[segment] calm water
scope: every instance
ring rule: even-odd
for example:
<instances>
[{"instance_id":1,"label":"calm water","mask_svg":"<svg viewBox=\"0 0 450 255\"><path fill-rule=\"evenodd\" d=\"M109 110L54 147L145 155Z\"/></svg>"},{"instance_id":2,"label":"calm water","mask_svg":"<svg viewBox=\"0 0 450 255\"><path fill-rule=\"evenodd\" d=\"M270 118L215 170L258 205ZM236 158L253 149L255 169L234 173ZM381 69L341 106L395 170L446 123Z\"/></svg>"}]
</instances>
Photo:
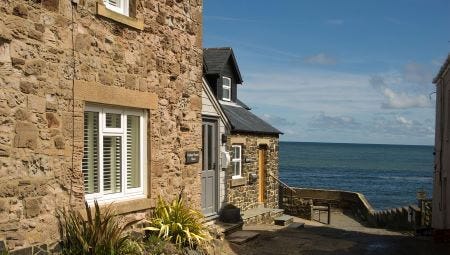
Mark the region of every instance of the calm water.
<instances>
[{"instance_id":1,"label":"calm water","mask_svg":"<svg viewBox=\"0 0 450 255\"><path fill-rule=\"evenodd\" d=\"M418 189L424 189L431 197L433 166L433 146L383 145L361 144L302 143L290 142L280 142L280 179L291 186L299 187L337 189L363 193L375 209L381 209L401 206L416 203L416 193Z\"/></svg>"}]
</instances>

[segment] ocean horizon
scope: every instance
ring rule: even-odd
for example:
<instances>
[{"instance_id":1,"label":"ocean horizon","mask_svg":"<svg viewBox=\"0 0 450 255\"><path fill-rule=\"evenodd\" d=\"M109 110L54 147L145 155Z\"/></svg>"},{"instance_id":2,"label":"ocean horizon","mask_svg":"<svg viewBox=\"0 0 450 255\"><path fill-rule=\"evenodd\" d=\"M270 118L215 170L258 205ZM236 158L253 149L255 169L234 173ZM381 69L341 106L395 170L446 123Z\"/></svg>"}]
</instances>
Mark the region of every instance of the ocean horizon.
<instances>
[{"instance_id":1,"label":"ocean horizon","mask_svg":"<svg viewBox=\"0 0 450 255\"><path fill-rule=\"evenodd\" d=\"M280 146L280 179L292 187L316 188L351 191L363 193L375 209L384 209L398 207L417 203L416 196L417 191L425 191L430 198L432 193L433 155L434 147L430 145L405 145L383 144L341 143L297 142L289 142L281 141Z\"/></svg>"}]
</instances>

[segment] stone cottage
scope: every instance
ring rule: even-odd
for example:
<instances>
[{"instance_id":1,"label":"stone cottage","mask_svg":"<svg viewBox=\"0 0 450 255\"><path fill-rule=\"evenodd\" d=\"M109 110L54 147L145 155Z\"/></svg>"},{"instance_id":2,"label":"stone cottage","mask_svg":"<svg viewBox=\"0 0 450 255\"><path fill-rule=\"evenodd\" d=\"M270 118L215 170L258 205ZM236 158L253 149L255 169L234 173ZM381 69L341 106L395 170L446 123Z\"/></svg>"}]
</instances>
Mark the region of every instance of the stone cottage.
<instances>
[{"instance_id":1,"label":"stone cottage","mask_svg":"<svg viewBox=\"0 0 450 255\"><path fill-rule=\"evenodd\" d=\"M435 235L437 239L443 239L450 240L450 141L449 143L450 135L450 54L433 81L436 85L436 121L435 144L435 165L433 189L432 222L432 226L435 231Z\"/></svg>"},{"instance_id":2,"label":"stone cottage","mask_svg":"<svg viewBox=\"0 0 450 255\"><path fill-rule=\"evenodd\" d=\"M203 173L208 172L212 174L202 176L202 189L205 194L213 194L211 198L203 201L203 207L213 208L207 212L213 214L217 213L227 204L234 205L243 211L261 206L271 208L278 208L278 166L279 160L278 156L279 136L281 132L251 112L249 107L238 99L238 86L243 82L232 48L206 48L204 52L204 77L208 86L206 90L210 97L203 97L203 141L208 140L210 136L220 148L214 147L214 153L206 151L204 141L204 158L213 158L212 162L219 162L208 165L203 165ZM209 136L208 130L214 132ZM205 121L212 124L205 125ZM210 182L206 181L209 176ZM214 105L214 110L210 105Z\"/></svg>"},{"instance_id":3,"label":"stone cottage","mask_svg":"<svg viewBox=\"0 0 450 255\"><path fill-rule=\"evenodd\" d=\"M2 0L0 4L0 250L7 249L16 253L25 254L50 249L59 238L55 210L61 207L81 208L85 201L92 203L95 199L102 205L111 203L119 213L136 218L144 217L149 208L153 207L159 193L169 197L178 194L183 187L190 204L200 209L200 163L197 156L201 148L202 68L202 1L161 0L155 1L129 0ZM186 157L190 152L194 156L188 161Z\"/></svg>"}]
</instances>

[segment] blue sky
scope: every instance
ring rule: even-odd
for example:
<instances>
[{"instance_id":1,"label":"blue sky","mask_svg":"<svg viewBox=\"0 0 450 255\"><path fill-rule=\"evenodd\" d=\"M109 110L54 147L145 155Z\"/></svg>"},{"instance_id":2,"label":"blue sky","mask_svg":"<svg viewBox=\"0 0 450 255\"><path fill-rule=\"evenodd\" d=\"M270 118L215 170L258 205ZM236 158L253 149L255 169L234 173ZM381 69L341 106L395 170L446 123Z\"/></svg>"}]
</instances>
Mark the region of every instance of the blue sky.
<instances>
[{"instance_id":1,"label":"blue sky","mask_svg":"<svg viewBox=\"0 0 450 255\"><path fill-rule=\"evenodd\" d=\"M403 144L421 144L432 145L434 141L434 122L435 88L431 81L450 51L450 1L446 0L317 0L313 1L299 0L268 1L241 0L204 0L204 30L203 39L204 47L233 47L244 82L239 88L238 97L252 107L252 111L286 133L280 138L285 141Z\"/></svg>"}]
</instances>

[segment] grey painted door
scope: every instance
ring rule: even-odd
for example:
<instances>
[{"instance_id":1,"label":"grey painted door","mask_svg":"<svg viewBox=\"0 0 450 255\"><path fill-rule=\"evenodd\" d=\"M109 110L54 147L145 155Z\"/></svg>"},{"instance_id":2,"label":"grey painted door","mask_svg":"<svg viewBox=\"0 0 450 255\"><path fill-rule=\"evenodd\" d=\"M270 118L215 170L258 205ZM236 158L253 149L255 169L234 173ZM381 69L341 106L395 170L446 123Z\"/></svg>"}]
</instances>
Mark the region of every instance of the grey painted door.
<instances>
[{"instance_id":1,"label":"grey painted door","mask_svg":"<svg viewBox=\"0 0 450 255\"><path fill-rule=\"evenodd\" d=\"M202 211L204 215L210 215L216 213L217 207L216 205L217 201L216 191L217 189L216 181L217 177L216 174L217 170L217 143L218 139L217 134L217 121L211 120L203 120L202 129L202 138L203 144L202 159Z\"/></svg>"}]
</instances>

